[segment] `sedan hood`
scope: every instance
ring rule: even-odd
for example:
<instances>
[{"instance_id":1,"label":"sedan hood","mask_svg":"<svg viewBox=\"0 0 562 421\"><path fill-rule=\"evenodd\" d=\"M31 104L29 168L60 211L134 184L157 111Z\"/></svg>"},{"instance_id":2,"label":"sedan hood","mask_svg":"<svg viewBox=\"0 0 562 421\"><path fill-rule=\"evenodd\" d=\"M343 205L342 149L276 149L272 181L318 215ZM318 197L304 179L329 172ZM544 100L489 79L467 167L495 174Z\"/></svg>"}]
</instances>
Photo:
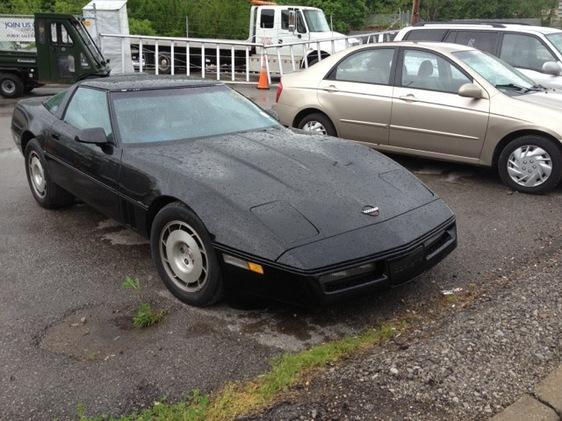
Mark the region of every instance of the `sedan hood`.
<instances>
[{"instance_id":1,"label":"sedan hood","mask_svg":"<svg viewBox=\"0 0 562 421\"><path fill-rule=\"evenodd\" d=\"M266 226L287 246L293 246L329 237L362 227L383 222L436 200L435 195L410 173L398 164L370 148L334 138L297 133L287 129L272 129L264 131L244 133L129 149L131 153L145 162L148 168L155 160L169 168L170 177L177 177L178 173L185 175L184 189L195 182L241 211L249 212ZM368 207L379 207L379 214L374 217L361 212Z\"/></svg>"},{"instance_id":2,"label":"sedan hood","mask_svg":"<svg viewBox=\"0 0 562 421\"><path fill-rule=\"evenodd\" d=\"M551 109L554 108L558 111L562 106L562 94L560 91L556 91L548 90L550 91L545 91L530 93L524 95L520 95L513 98L518 100L524 102L540 106Z\"/></svg>"}]
</instances>

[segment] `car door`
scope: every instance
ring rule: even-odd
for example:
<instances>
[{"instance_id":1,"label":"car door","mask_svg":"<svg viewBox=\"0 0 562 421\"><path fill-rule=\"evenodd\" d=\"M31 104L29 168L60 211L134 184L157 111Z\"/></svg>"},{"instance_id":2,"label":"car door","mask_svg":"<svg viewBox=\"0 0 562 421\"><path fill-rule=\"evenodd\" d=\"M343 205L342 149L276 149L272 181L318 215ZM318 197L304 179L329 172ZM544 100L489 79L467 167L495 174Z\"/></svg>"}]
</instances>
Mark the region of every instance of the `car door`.
<instances>
[{"instance_id":1,"label":"car door","mask_svg":"<svg viewBox=\"0 0 562 421\"><path fill-rule=\"evenodd\" d=\"M536 36L530 34L512 33L505 33L502 39L499 57L517 69L537 83L549 87L558 88L562 88L562 77L542 73L543 65L547 62L560 62L554 53Z\"/></svg>"},{"instance_id":2,"label":"car door","mask_svg":"<svg viewBox=\"0 0 562 421\"><path fill-rule=\"evenodd\" d=\"M377 144L387 144L388 142L392 103L393 87L391 82L396 53L396 48L373 48L357 51L347 56L336 65L324 80L320 82L318 89L318 99L323 109L332 120L340 137Z\"/></svg>"},{"instance_id":3,"label":"car door","mask_svg":"<svg viewBox=\"0 0 562 421\"><path fill-rule=\"evenodd\" d=\"M72 96L61 119L54 123L49 134L46 147L49 173L53 177L53 181L80 199L114 219L120 220L118 188L118 180L121 161L121 150L118 146L109 144L101 146L93 144L87 144L77 141L80 130L92 128L103 128L109 141L113 142L113 132L110 120L107 93L103 91L88 87L78 87Z\"/></svg>"},{"instance_id":4,"label":"car door","mask_svg":"<svg viewBox=\"0 0 562 421\"><path fill-rule=\"evenodd\" d=\"M471 77L444 56L428 50L412 48L401 49L399 69L397 71L397 85L394 90L393 106L389 142L391 146L417 151L422 151L453 156L475 159L479 157L486 133L489 116L489 100L460 97L457 92L462 85L474 82Z\"/></svg>"}]
</instances>

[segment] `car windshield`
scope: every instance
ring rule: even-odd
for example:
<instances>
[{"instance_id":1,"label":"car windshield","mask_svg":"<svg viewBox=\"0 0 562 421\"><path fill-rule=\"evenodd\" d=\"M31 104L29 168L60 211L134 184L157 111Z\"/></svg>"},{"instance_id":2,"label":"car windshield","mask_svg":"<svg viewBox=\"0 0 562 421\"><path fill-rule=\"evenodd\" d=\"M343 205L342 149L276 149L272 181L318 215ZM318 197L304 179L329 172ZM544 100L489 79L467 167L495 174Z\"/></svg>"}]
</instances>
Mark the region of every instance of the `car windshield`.
<instances>
[{"instance_id":1,"label":"car windshield","mask_svg":"<svg viewBox=\"0 0 562 421\"><path fill-rule=\"evenodd\" d=\"M324 14L321 10L305 9L303 12L310 32L329 32L330 28L327 22L326 18Z\"/></svg>"},{"instance_id":2,"label":"car windshield","mask_svg":"<svg viewBox=\"0 0 562 421\"><path fill-rule=\"evenodd\" d=\"M261 130L279 126L276 120L240 94L224 86L210 86L121 92L111 93L120 139L124 143L166 142L229 134L246 131Z\"/></svg>"},{"instance_id":3,"label":"car windshield","mask_svg":"<svg viewBox=\"0 0 562 421\"><path fill-rule=\"evenodd\" d=\"M554 33L548 34L546 36L560 53L562 53L562 32L558 32Z\"/></svg>"},{"instance_id":4,"label":"car windshield","mask_svg":"<svg viewBox=\"0 0 562 421\"><path fill-rule=\"evenodd\" d=\"M516 92L527 92L536 88L535 83L530 79L508 64L490 54L474 50L464 51L452 53L464 63L494 86L503 91Z\"/></svg>"}]
</instances>

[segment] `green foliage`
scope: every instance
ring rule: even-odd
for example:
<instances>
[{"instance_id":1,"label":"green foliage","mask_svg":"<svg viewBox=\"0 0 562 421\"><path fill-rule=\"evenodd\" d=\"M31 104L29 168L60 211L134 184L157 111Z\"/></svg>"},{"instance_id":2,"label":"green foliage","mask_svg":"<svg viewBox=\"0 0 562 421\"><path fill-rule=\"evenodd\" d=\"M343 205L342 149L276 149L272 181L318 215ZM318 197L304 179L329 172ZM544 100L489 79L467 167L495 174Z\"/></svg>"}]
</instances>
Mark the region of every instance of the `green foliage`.
<instances>
[{"instance_id":1,"label":"green foliage","mask_svg":"<svg viewBox=\"0 0 562 421\"><path fill-rule=\"evenodd\" d=\"M136 278L128 276L127 276L123 282L122 284L122 288L127 289L139 290L140 288L140 281Z\"/></svg>"},{"instance_id":2,"label":"green foliage","mask_svg":"<svg viewBox=\"0 0 562 421\"><path fill-rule=\"evenodd\" d=\"M157 35L157 31L155 30L151 21L146 19L129 18L129 33L137 35Z\"/></svg>"},{"instance_id":3,"label":"green foliage","mask_svg":"<svg viewBox=\"0 0 562 421\"><path fill-rule=\"evenodd\" d=\"M165 310L155 311L150 304L146 303L140 303L133 317L133 325L138 328L144 328L152 326L156 324L162 320L167 313Z\"/></svg>"}]
</instances>

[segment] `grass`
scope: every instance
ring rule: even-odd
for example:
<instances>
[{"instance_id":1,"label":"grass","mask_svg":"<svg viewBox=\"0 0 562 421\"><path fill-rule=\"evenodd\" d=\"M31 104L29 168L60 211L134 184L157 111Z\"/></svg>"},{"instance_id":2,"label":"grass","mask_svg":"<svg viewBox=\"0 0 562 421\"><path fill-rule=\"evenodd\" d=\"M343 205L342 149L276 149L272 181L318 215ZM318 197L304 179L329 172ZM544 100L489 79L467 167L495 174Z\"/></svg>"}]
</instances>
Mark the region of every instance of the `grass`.
<instances>
[{"instance_id":1,"label":"grass","mask_svg":"<svg viewBox=\"0 0 562 421\"><path fill-rule=\"evenodd\" d=\"M165 310L155 311L150 304L146 303L140 303L137 308L132 320L135 327L140 328L144 328L152 326L158 323L164 318L167 313Z\"/></svg>"},{"instance_id":2,"label":"grass","mask_svg":"<svg viewBox=\"0 0 562 421\"><path fill-rule=\"evenodd\" d=\"M186 401L173 404L157 402L151 408L141 412L120 418L86 418L83 411L79 415L81 421L105 420L120 421L170 420L175 421L215 421L230 420L259 411L273 404L277 401L294 386L303 381L312 372L391 338L400 331L406 328L406 322L394 324L384 324L375 329L370 329L356 336L351 336L321 344L301 352L284 354L273 360L269 371L259 377L245 382L229 383L221 390L210 396L194 392Z\"/></svg>"}]
</instances>

